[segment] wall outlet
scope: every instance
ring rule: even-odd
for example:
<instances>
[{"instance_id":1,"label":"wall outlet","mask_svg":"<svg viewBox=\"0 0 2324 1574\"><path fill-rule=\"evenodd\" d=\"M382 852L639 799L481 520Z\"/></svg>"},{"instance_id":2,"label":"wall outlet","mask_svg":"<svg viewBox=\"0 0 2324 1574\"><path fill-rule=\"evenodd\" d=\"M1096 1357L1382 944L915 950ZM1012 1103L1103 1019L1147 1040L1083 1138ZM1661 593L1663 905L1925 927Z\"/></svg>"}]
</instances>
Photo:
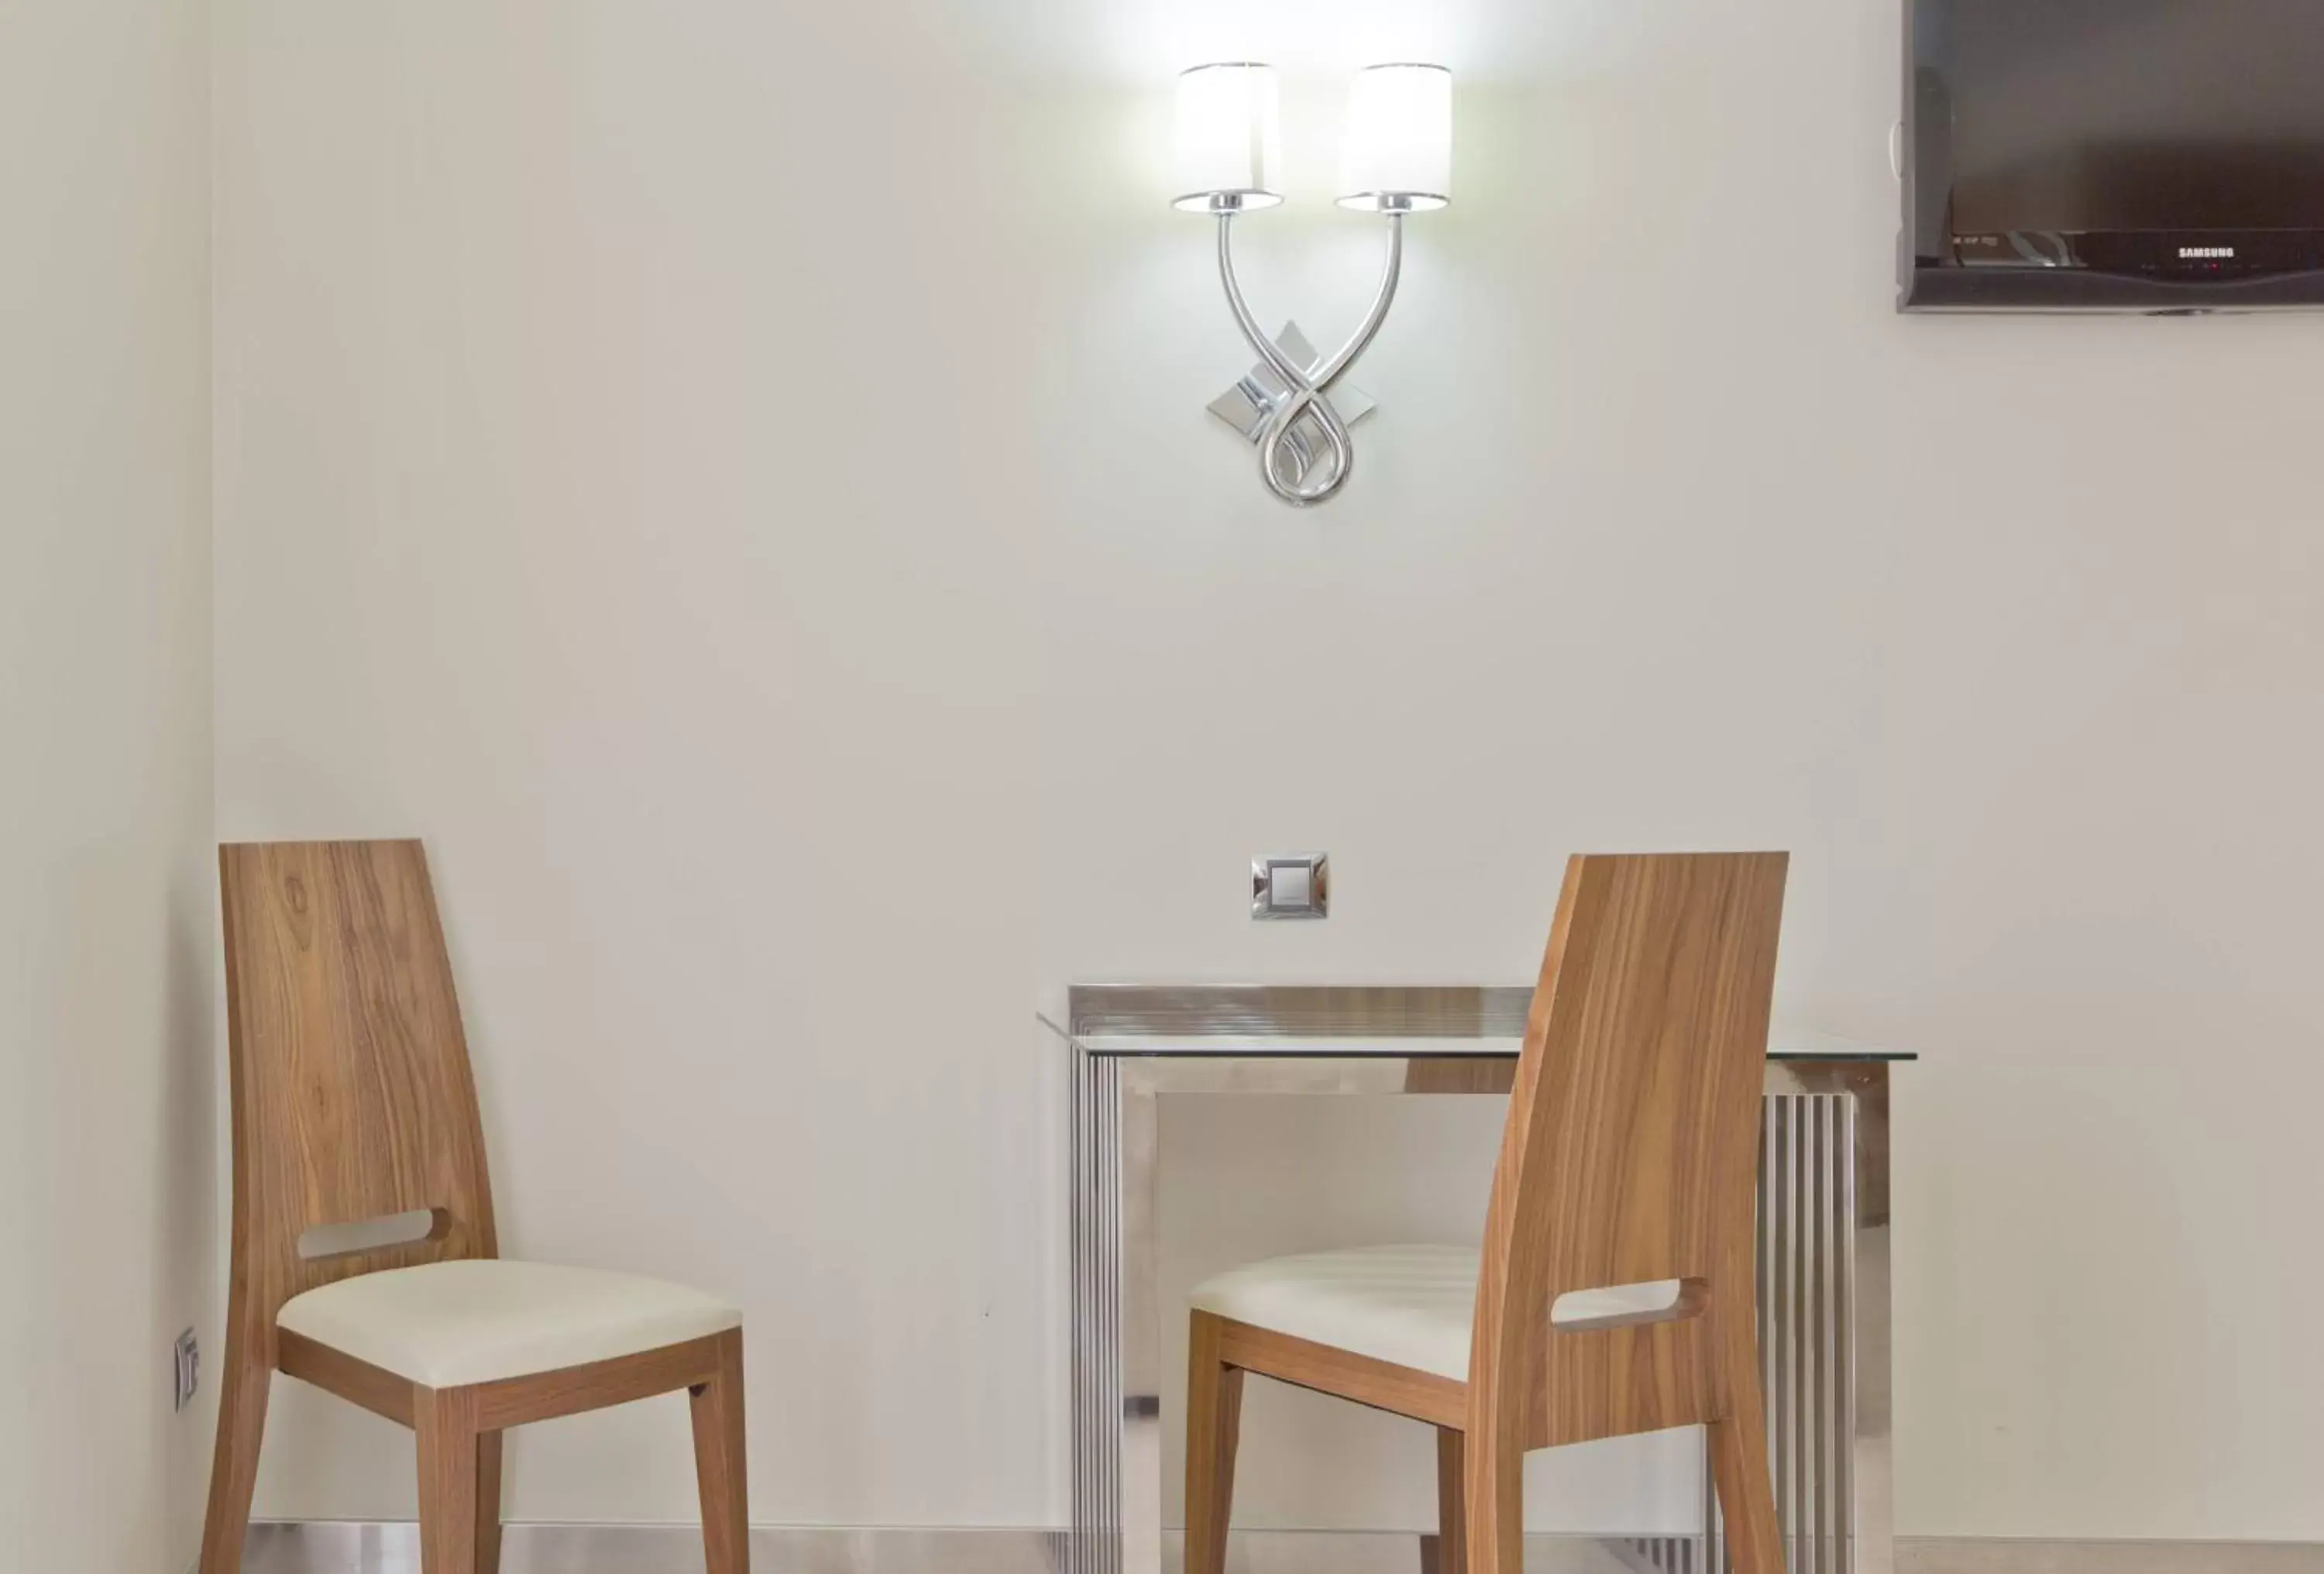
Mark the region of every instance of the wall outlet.
<instances>
[{"instance_id":1,"label":"wall outlet","mask_svg":"<svg viewBox=\"0 0 2324 1574\"><path fill-rule=\"evenodd\" d=\"M173 1411L182 1412L191 1402L198 1388L199 1372L199 1351L195 1330L188 1329L178 1337L173 1348Z\"/></svg>"}]
</instances>

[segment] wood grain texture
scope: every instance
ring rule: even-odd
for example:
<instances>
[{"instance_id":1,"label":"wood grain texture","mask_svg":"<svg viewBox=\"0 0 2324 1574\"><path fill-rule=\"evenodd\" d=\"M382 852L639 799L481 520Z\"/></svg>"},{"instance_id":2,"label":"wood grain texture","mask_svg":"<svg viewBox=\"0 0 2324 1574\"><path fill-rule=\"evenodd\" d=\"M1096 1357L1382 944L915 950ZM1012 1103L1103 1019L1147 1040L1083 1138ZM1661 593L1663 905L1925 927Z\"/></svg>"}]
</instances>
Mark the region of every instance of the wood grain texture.
<instances>
[{"instance_id":1,"label":"wood grain texture","mask_svg":"<svg viewBox=\"0 0 2324 1574\"><path fill-rule=\"evenodd\" d=\"M242 1337L230 1328L221 1368L221 1391L198 1574L240 1574L262 1445L273 1368L240 1347Z\"/></svg>"},{"instance_id":2,"label":"wood grain texture","mask_svg":"<svg viewBox=\"0 0 2324 1574\"><path fill-rule=\"evenodd\" d=\"M1508 1058L1419 1056L1406 1062L1405 1091L1407 1094L1455 1094L1507 1095L1513 1087L1516 1067Z\"/></svg>"},{"instance_id":3,"label":"wood grain texture","mask_svg":"<svg viewBox=\"0 0 2324 1574\"><path fill-rule=\"evenodd\" d=\"M233 1174L228 1305L221 1405L200 1574L237 1574L265 1412L266 1375L279 1364L276 1318L283 1302L311 1287L379 1268L497 1254L478 1109L453 983L424 855L417 842L235 844L219 849L226 986ZM426 1209L440 1220L426 1239L311 1261L300 1258L297 1241L307 1229Z\"/></svg>"},{"instance_id":4,"label":"wood grain texture","mask_svg":"<svg viewBox=\"0 0 2324 1574\"><path fill-rule=\"evenodd\" d=\"M497 1574L501 1561L503 1433L495 1431L480 1432L477 1441L477 1481L475 1522L475 1574Z\"/></svg>"},{"instance_id":5,"label":"wood grain texture","mask_svg":"<svg viewBox=\"0 0 2324 1574\"><path fill-rule=\"evenodd\" d=\"M749 1545L742 1339L739 1329L715 1337L715 1366L711 1376L690 1389L691 1414L707 1574L748 1574Z\"/></svg>"},{"instance_id":6,"label":"wood grain texture","mask_svg":"<svg viewBox=\"0 0 2324 1574\"><path fill-rule=\"evenodd\" d=\"M222 1399L200 1574L239 1574L272 1374L276 1367L414 1429L419 1437L424 1574L493 1574L499 1565L502 1431L509 1426L691 1388L711 1574L741 1574L746 1566L741 1330L580 1367L460 1388L431 1390L276 1325L282 1303L303 1292L356 1274L498 1254L474 1081L425 858L416 841L232 845L221 848L234 1144L232 1263ZM435 1217L426 1238L313 1258L301 1258L297 1243L307 1229L425 1210Z\"/></svg>"},{"instance_id":7,"label":"wood grain texture","mask_svg":"<svg viewBox=\"0 0 2324 1574\"><path fill-rule=\"evenodd\" d=\"M1437 1436L1438 1524L1436 1562L1441 1574L1462 1574L1467 1567L1465 1433L1455 1427L1439 1427Z\"/></svg>"},{"instance_id":8,"label":"wood grain texture","mask_svg":"<svg viewBox=\"0 0 2324 1574\"><path fill-rule=\"evenodd\" d=\"M1536 990L1489 1207L1471 1355L1467 1424L1470 1568L1479 1574L1522 1574L1521 1460L1526 1450L1759 1413L1753 1330L1753 1210L1762 1074L1787 857L1770 854L1580 857L1572 861ZM1640 1326L1572 1332L1551 1330L1547 1309L1563 1293L1669 1279L1700 1282L1698 1315ZM1748 1468L1729 1468L1719 1481L1729 1519L1753 1524L1763 1513ZM1738 1574L1776 1574L1758 1564L1763 1549L1738 1540Z\"/></svg>"},{"instance_id":9,"label":"wood grain texture","mask_svg":"<svg viewBox=\"0 0 2324 1574\"><path fill-rule=\"evenodd\" d=\"M1466 1385L1453 1379L1223 1318L1217 1319L1221 1358L1230 1366L1434 1425L1459 1427L1464 1423L1467 1408Z\"/></svg>"},{"instance_id":10,"label":"wood grain texture","mask_svg":"<svg viewBox=\"0 0 2324 1574\"><path fill-rule=\"evenodd\" d=\"M723 1373L726 1341L741 1338L732 1331L620 1358L475 1385L480 1426L490 1431L623 1404L695 1386L713 1380Z\"/></svg>"},{"instance_id":11,"label":"wood grain texture","mask_svg":"<svg viewBox=\"0 0 2324 1574\"><path fill-rule=\"evenodd\" d=\"M1786 1561L1771 1476L1764 1408L1757 1378L1757 1352L1755 1344L1732 1355L1732 1363L1752 1375L1748 1381L1731 1385L1728 1415L1708 1425L1710 1468L1724 1519L1731 1564L1737 1574L1784 1574Z\"/></svg>"},{"instance_id":12,"label":"wood grain texture","mask_svg":"<svg viewBox=\"0 0 2324 1574\"><path fill-rule=\"evenodd\" d=\"M407 1379L292 1331L278 1330L278 1366L282 1372L319 1387L371 1412L410 1428L415 1426L414 1385Z\"/></svg>"},{"instance_id":13,"label":"wood grain texture","mask_svg":"<svg viewBox=\"0 0 2324 1574\"><path fill-rule=\"evenodd\" d=\"M1185 1574L1224 1574L1243 1386L1243 1370L1225 1359L1224 1319L1198 1309L1191 1318L1187 1376Z\"/></svg>"},{"instance_id":14,"label":"wood grain texture","mask_svg":"<svg viewBox=\"0 0 2324 1574\"><path fill-rule=\"evenodd\" d=\"M480 1484L479 1437L474 1388L418 1389L414 1393L419 1470L419 1506L422 1574L477 1574Z\"/></svg>"},{"instance_id":15,"label":"wood grain texture","mask_svg":"<svg viewBox=\"0 0 2324 1574\"><path fill-rule=\"evenodd\" d=\"M449 964L424 854L418 842L230 844L220 849L234 1144L231 1314L271 1365L274 1319L284 1301L318 1285L381 1268L496 1255L496 1239L477 1102ZM300 1258L297 1241L305 1229L423 1210L439 1211L440 1224L424 1239L312 1260Z\"/></svg>"}]
</instances>

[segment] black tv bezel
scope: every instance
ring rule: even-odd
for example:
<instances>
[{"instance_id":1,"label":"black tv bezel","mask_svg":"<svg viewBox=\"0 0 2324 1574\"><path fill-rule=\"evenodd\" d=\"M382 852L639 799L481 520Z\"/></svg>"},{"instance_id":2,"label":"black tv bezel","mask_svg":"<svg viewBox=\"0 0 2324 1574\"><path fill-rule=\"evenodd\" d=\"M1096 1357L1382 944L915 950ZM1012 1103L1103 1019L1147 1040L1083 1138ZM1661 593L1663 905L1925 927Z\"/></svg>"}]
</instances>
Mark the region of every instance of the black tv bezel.
<instances>
[{"instance_id":1,"label":"black tv bezel","mask_svg":"<svg viewBox=\"0 0 2324 1574\"><path fill-rule=\"evenodd\" d=\"M1927 222L1940 232L1926 235L1917 195L1924 189L1949 189L1950 173L1941 142L1919 135L1918 21L1924 6L1952 4L1952 0L1904 0L1901 177L1903 207L1899 238L1899 311L1909 313L1982 312L2117 312L2176 315L2324 308L2324 230L2248 232L2100 232L2028 236L2034 251L2059 259L2053 265L1965 264L1951 259L1955 242L1939 207ZM2264 265L2177 260L2181 247L2215 250L2223 245L2269 258Z\"/></svg>"}]
</instances>

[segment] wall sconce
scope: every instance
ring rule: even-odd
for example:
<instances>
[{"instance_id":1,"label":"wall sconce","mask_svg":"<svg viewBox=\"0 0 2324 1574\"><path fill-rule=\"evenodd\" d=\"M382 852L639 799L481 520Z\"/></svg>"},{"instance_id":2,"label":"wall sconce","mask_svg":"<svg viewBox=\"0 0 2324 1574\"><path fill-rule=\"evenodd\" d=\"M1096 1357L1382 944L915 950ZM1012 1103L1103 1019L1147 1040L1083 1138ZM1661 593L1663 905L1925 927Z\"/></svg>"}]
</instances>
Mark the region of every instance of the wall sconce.
<instances>
[{"instance_id":1,"label":"wall sconce","mask_svg":"<svg viewBox=\"0 0 2324 1574\"><path fill-rule=\"evenodd\" d=\"M1295 506L1312 506L1337 495L1351 474L1353 455L1349 426L1373 408L1370 400L1351 389L1343 397L1347 413L1336 407L1330 392L1377 336L1392 302L1400 275L1405 217L1447 206L1451 190L1451 76L1443 67L1420 64L1378 65L1357 74L1351 88L1339 206L1385 216L1390 228L1387 261L1377 295L1356 331L1333 355L1319 356L1293 322L1273 341L1259 328L1239 284L1232 262L1231 230L1237 216L1281 204L1278 87L1273 69L1250 62L1195 67L1179 78L1176 109L1178 209L1212 215L1218 219L1218 263L1230 309L1260 364L1209 409L1259 445L1261 478L1277 498Z\"/></svg>"}]
</instances>

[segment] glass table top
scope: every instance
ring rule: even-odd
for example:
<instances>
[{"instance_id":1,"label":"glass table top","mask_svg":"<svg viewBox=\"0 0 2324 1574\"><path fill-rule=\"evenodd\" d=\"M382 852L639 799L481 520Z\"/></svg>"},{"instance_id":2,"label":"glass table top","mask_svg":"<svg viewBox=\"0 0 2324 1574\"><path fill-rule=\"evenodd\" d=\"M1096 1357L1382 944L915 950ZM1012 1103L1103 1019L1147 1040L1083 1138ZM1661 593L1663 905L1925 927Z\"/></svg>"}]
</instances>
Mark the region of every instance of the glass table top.
<instances>
[{"instance_id":1,"label":"glass table top","mask_svg":"<svg viewBox=\"0 0 2324 1574\"><path fill-rule=\"evenodd\" d=\"M1515 1058L1520 1052L1532 989L1521 986L1391 986L1130 985L1072 985L1059 1012L1040 1014L1043 1024L1092 1054L1103 1057ZM1849 1040L1778 1022L1770 1030L1767 1057L1781 1061L1911 1062L1918 1054Z\"/></svg>"}]
</instances>

